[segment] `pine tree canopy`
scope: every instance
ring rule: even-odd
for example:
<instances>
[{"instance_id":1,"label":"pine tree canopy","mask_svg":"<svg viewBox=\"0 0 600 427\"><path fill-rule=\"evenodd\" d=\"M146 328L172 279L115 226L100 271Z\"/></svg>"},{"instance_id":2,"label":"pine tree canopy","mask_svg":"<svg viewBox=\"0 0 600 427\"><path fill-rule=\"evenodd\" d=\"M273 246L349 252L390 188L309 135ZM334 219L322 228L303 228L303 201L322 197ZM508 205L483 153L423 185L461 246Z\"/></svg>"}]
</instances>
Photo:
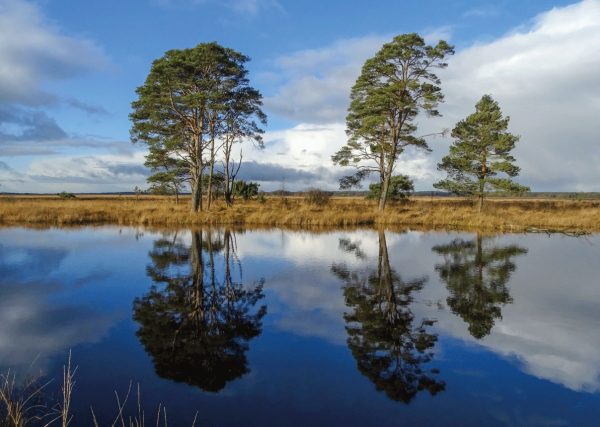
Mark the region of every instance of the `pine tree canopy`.
<instances>
[{"instance_id":1,"label":"pine tree canopy","mask_svg":"<svg viewBox=\"0 0 600 427\"><path fill-rule=\"evenodd\" d=\"M449 154L438 164L438 169L447 172L447 178L435 184L435 188L446 190L456 194L477 196L482 200L485 195L490 192L522 193L530 190L529 188L513 182L511 178L516 177L521 169L515 165L515 159L511 154L519 137L508 132L509 117L503 117L499 104L489 95L484 95L476 105L476 111L456 124L451 134L454 141L450 148Z\"/></svg>"}]
</instances>

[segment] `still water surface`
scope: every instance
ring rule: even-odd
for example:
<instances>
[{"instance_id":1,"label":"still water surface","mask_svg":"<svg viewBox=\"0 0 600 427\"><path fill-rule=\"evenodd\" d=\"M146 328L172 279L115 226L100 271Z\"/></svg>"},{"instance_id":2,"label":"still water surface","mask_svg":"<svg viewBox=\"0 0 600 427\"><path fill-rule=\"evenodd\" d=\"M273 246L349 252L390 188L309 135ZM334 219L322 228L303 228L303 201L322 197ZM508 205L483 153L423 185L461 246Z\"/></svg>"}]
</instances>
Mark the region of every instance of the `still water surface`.
<instances>
[{"instance_id":1,"label":"still water surface","mask_svg":"<svg viewBox=\"0 0 600 427\"><path fill-rule=\"evenodd\" d=\"M468 233L355 231L320 232L203 230L158 232L129 228L104 227L100 228L36 230L16 228L0 229L0 368L25 372L34 368L58 379L70 348L77 369L74 403L75 425L90 425L90 405L103 425L115 415L114 389L124 396L130 382L139 384L146 413L153 414L159 402L166 406L170 425L190 425L197 410L200 426L329 425L362 426L598 426L600 408L600 235L576 238L559 235L514 235L486 236Z\"/></svg>"}]
</instances>

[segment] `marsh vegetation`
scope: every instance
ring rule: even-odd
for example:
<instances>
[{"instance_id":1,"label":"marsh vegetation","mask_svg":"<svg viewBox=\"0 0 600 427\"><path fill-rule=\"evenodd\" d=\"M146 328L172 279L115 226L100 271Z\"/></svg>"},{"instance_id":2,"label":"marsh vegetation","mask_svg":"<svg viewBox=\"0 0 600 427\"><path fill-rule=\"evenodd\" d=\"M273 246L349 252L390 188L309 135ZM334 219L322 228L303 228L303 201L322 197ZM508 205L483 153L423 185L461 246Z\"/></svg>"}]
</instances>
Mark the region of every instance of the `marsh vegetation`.
<instances>
[{"instance_id":1,"label":"marsh vegetation","mask_svg":"<svg viewBox=\"0 0 600 427\"><path fill-rule=\"evenodd\" d=\"M476 230L517 232L528 231L556 231L589 232L600 230L599 200L534 199L490 199L479 214L472 199L415 197L409 200L388 202L388 207L384 213L377 212L375 201L349 197L323 197L319 194L306 197L269 197L262 199L240 201L229 207L222 201L215 202L210 212L191 213L185 203L176 204L171 197L150 196L130 197L108 197L80 196L73 200L62 200L55 197L0 197L0 225L50 226L65 225L102 225L106 224L164 226L218 225L232 225L254 227L350 227L383 226L399 228Z\"/></svg>"}]
</instances>

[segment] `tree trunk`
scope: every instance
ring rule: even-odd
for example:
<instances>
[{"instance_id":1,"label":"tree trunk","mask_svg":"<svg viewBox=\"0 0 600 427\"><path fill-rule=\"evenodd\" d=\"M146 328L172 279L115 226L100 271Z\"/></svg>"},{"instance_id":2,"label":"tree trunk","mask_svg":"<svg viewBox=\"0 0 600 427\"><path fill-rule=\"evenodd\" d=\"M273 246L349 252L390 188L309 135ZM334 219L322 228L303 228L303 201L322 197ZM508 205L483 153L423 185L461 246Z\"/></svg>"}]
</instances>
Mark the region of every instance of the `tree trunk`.
<instances>
[{"instance_id":1,"label":"tree trunk","mask_svg":"<svg viewBox=\"0 0 600 427\"><path fill-rule=\"evenodd\" d=\"M396 145L398 141L398 135L396 131L394 131L392 136L392 140L394 145L392 151L382 156L381 159L380 171L383 171L383 181L381 184L381 190L379 206L379 212L382 213L385 208L388 196L388 192L391 179L394 170L394 166L396 159ZM386 157L387 159L387 165L386 162Z\"/></svg>"},{"instance_id":2,"label":"tree trunk","mask_svg":"<svg viewBox=\"0 0 600 427\"><path fill-rule=\"evenodd\" d=\"M201 175L193 179L192 190L192 212L196 213L197 212L202 209L202 198L201 179Z\"/></svg>"},{"instance_id":3,"label":"tree trunk","mask_svg":"<svg viewBox=\"0 0 600 427\"><path fill-rule=\"evenodd\" d=\"M212 189L213 169L213 165L211 161L211 167L210 165L209 172L207 194L207 211L209 211L211 207L212 195Z\"/></svg>"},{"instance_id":4,"label":"tree trunk","mask_svg":"<svg viewBox=\"0 0 600 427\"><path fill-rule=\"evenodd\" d=\"M226 187L224 197L225 201L227 206L232 206L233 204L232 195L232 191L229 185L226 180Z\"/></svg>"},{"instance_id":5,"label":"tree trunk","mask_svg":"<svg viewBox=\"0 0 600 427\"><path fill-rule=\"evenodd\" d=\"M379 207L378 209L380 213L384 211L387 200L387 197L390 179L389 175L385 175L383 182L381 185L381 191L379 203Z\"/></svg>"},{"instance_id":6,"label":"tree trunk","mask_svg":"<svg viewBox=\"0 0 600 427\"><path fill-rule=\"evenodd\" d=\"M214 161L215 157L214 148L215 141L214 140L214 134L211 139L210 158L210 162L208 182L207 197L207 210L210 210L213 196L212 193L213 176L214 170Z\"/></svg>"},{"instance_id":7,"label":"tree trunk","mask_svg":"<svg viewBox=\"0 0 600 427\"><path fill-rule=\"evenodd\" d=\"M202 185L203 167L201 134L196 134L194 142L194 165L191 169L192 181L192 212L197 212L202 210ZM202 129L202 122L200 125L200 129Z\"/></svg>"},{"instance_id":8,"label":"tree trunk","mask_svg":"<svg viewBox=\"0 0 600 427\"><path fill-rule=\"evenodd\" d=\"M229 151L226 151L225 160L225 177L224 181L225 185L224 192L224 198L227 206L231 206L232 204L231 196L233 183L229 181L231 181L230 172L229 167L230 169L230 158Z\"/></svg>"},{"instance_id":9,"label":"tree trunk","mask_svg":"<svg viewBox=\"0 0 600 427\"><path fill-rule=\"evenodd\" d=\"M479 200L478 213L481 213L482 211L484 199L485 181L488 172L487 169L487 156L485 150L482 154L481 169L481 175L479 181Z\"/></svg>"},{"instance_id":10,"label":"tree trunk","mask_svg":"<svg viewBox=\"0 0 600 427\"><path fill-rule=\"evenodd\" d=\"M479 196L478 209L478 213L481 213L482 211L484 199L484 180L480 179L479 184Z\"/></svg>"}]
</instances>

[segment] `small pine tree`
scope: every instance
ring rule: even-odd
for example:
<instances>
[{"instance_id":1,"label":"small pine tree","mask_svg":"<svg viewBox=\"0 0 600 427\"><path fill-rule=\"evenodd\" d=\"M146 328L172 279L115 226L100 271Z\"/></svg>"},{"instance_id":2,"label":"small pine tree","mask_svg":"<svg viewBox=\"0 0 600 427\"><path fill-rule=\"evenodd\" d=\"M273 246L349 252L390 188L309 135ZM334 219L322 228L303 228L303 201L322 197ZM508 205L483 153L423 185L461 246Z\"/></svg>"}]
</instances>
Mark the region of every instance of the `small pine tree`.
<instances>
[{"instance_id":1,"label":"small pine tree","mask_svg":"<svg viewBox=\"0 0 600 427\"><path fill-rule=\"evenodd\" d=\"M520 168L514 164L516 159L510 154L519 138L519 137L508 132L509 117L503 117L498 103L489 95L484 95L476 105L476 111L465 119L457 123L451 134L455 141L451 147L448 155L444 157L438 165L438 169L447 172L447 178L433 185L436 188L449 191L456 194L476 196L479 200L479 213L482 209L484 198L489 192L504 192L516 194L526 192L529 188L515 183L511 179L519 174ZM500 173L506 174L507 178L500 178L496 176Z\"/></svg>"}]
</instances>

